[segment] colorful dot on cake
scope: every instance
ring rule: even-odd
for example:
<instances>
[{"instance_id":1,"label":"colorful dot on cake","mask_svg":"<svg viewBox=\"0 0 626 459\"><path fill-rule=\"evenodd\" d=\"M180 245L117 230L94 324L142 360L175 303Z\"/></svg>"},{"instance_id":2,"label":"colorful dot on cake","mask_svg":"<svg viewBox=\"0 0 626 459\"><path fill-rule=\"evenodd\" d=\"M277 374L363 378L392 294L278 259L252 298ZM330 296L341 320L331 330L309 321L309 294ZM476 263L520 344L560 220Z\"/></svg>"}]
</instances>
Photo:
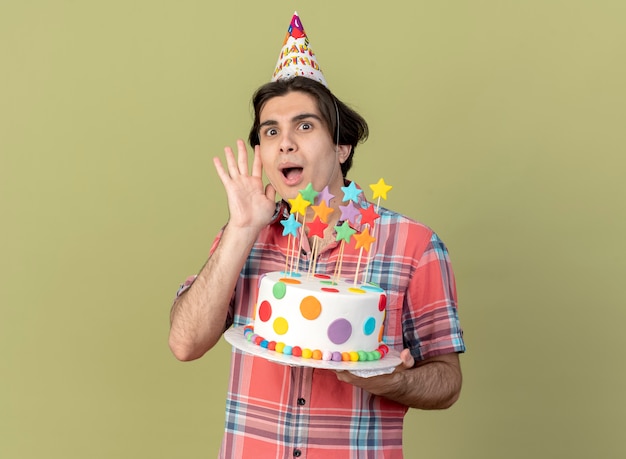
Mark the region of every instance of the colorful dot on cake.
<instances>
[{"instance_id":1,"label":"colorful dot on cake","mask_svg":"<svg viewBox=\"0 0 626 459\"><path fill-rule=\"evenodd\" d=\"M267 322L271 317L272 313L272 309L270 303L267 301L263 301L259 307L258 312L259 319L263 322Z\"/></svg>"},{"instance_id":2,"label":"colorful dot on cake","mask_svg":"<svg viewBox=\"0 0 626 459\"><path fill-rule=\"evenodd\" d=\"M363 328L363 333L367 336L371 335L375 330L376 325L376 321L374 317L369 317L365 322Z\"/></svg>"},{"instance_id":3,"label":"colorful dot on cake","mask_svg":"<svg viewBox=\"0 0 626 459\"><path fill-rule=\"evenodd\" d=\"M381 288L377 286L369 284L365 284L367 285L361 285L360 288L361 288L368 291L384 293L384 289Z\"/></svg>"},{"instance_id":4,"label":"colorful dot on cake","mask_svg":"<svg viewBox=\"0 0 626 459\"><path fill-rule=\"evenodd\" d=\"M324 274L315 274L314 277L320 279L330 280L331 278L331 276Z\"/></svg>"},{"instance_id":5,"label":"colorful dot on cake","mask_svg":"<svg viewBox=\"0 0 626 459\"><path fill-rule=\"evenodd\" d=\"M273 328L275 332L279 335L283 335L287 333L289 326L288 328L288 323L286 319L282 317L279 317L274 320L273 324Z\"/></svg>"},{"instance_id":6,"label":"colorful dot on cake","mask_svg":"<svg viewBox=\"0 0 626 459\"><path fill-rule=\"evenodd\" d=\"M352 327L349 321L343 318L339 318L332 322L329 326L327 330L327 335L330 341L338 345L345 343L349 339L352 334Z\"/></svg>"},{"instance_id":7,"label":"colorful dot on cake","mask_svg":"<svg viewBox=\"0 0 626 459\"><path fill-rule=\"evenodd\" d=\"M350 351L349 354L350 361L351 361L355 362L359 360L359 354L355 351Z\"/></svg>"},{"instance_id":8,"label":"colorful dot on cake","mask_svg":"<svg viewBox=\"0 0 626 459\"><path fill-rule=\"evenodd\" d=\"M321 360L323 357L323 352L318 349L317 349L312 352L312 359L317 360Z\"/></svg>"},{"instance_id":9,"label":"colorful dot on cake","mask_svg":"<svg viewBox=\"0 0 626 459\"><path fill-rule=\"evenodd\" d=\"M354 287L350 287L349 289L348 287L348 291L352 293L360 294L364 294L366 293L365 290L363 290L359 288Z\"/></svg>"},{"instance_id":10,"label":"colorful dot on cake","mask_svg":"<svg viewBox=\"0 0 626 459\"><path fill-rule=\"evenodd\" d=\"M276 348L277 343L274 341L269 341L267 348L270 350L274 351Z\"/></svg>"},{"instance_id":11,"label":"colorful dot on cake","mask_svg":"<svg viewBox=\"0 0 626 459\"><path fill-rule=\"evenodd\" d=\"M368 359L367 354L366 352L361 350L357 352L359 362L360 361L367 361Z\"/></svg>"},{"instance_id":12,"label":"colorful dot on cake","mask_svg":"<svg viewBox=\"0 0 626 459\"><path fill-rule=\"evenodd\" d=\"M291 355L292 353L292 346L285 345L282 351L283 354L286 355Z\"/></svg>"},{"instance_id":13,"label":"colorful dot on cake","mask_svg":"<svg viewBox=\"0 0 626 459\"><path fill-rule=\"evenodd\" d=\"M266 340L262 340L259 344L259 346L264 348L268 348L269 342Z\"/></svg>"},{"instance_id":14,"label":"colorful dot on cake","mask_svg":"<svg viewBox=\"0 0 626 459\"><path fill-rule=\"evenodd\" d=\"M309 359L312 357L313 353L314 352L310 350L312 349L305 348L303 349L301 354L302 358Z\"/></svg>"},{"instance_id":15,"label":"colorful dot on cake","mask_svg":"<svg viewBox=\"0 0 626 459\"><path fill-rule=\"evenodd\" d=\"M301 284L301 281L297 280L298 279L286 278L282 278L281 277L280 282L287 284L295 284L293 285Z\"/></svg>"},{"instance_id":16,"label":"colorful dot on cake","mask_svg":"<svg viewBox=\"0 0 626 459\"><path fill-rule=\"evenodd\" d=\"M341 292L337 289L335 288L323 287L322 286L321 291L332 293L338 293Z\"/></svg>"},{"instance_id":17,"label":"colorful dot on cake","mask_svg":"<svg viewBox=\"0 0 626 459\"><path fill-rule=\"evenodd\" d=\"M272 290L273 294L276 299L281 299L285 296L287 289L287 285L283 282L278 281L280 282L275 283Z\"/></svg>"},{"instance_id":18,"label":"colorful dot on cake","mask_svg":"<svg viewBox=\"0 0 626 459\"><path fill-rule=\"evenodd\" d=\"M301 313L304 318L310 320L314 320L318 318L321 313L322 308L320 303L318 299L313 296L307 296L301 301L300 308Z\"/></svg>"},{"instance_id":19,"label":"colorful dot on cake","mask_svg":"<svg viewBox=\"0 0 626 459\"><path fill-rule=\"evenodd\" d=\"M386 295L382 294L379 298L379 311L384 311L386 307L386 304L387 300Z\"/></svg>"},{"instance_id":20,"label":"colorful dot on cake","mask_svg":"<svg viewBox=\"0 0 626 459\"><path fill-rule=\"evenodd\" d=\"M275 344L275 348L274 350L279 353L282 353L285 346L285 343L281 342L279 342Z\"/></svg>"},{"instance_id":21,"label":"colorful dot on cake","mask_svg":"<svg viewBox=\"0 0 626 459\"><path fill-rule=\"evenodd\" d=\"M320 284L329 285L337 285L337 282L330 280L322 280L321 279Z\"/></svg>"},{"instance_id":22,"label":"colorful dot on cake","mask_svg":"<svg viewBox=\"0 0 626 459\"><path fill-rule=\"evenodd\" d=\"M336 352L324 351L323 358L323 360L342 361L342 357L340 352L334 351ZM329 352L330 353L330 357L329 358L325 358L328 357Z\"/></svg>"},{"instance_id":23,"label":"colorful dot on cake","mask_svg":"<svg viewBox=\"0 0 626 459\"><path fill-rule=\"evenodd\" d=\"M302 349L298 346L293 346L292 349L291 354L296 357L301 357L302 355Z\"/></svg>"},{"instance_id":24,"label":"colorful dot on cake","mask_svg":"<svg viewBox=\"0 0 626 459\"><path fill-rule=\"evenodd\" d=\"M350 353L348 352L342 352L341 355L341 360L344 361L350 361Z\"/></svg>"}]
</instances>

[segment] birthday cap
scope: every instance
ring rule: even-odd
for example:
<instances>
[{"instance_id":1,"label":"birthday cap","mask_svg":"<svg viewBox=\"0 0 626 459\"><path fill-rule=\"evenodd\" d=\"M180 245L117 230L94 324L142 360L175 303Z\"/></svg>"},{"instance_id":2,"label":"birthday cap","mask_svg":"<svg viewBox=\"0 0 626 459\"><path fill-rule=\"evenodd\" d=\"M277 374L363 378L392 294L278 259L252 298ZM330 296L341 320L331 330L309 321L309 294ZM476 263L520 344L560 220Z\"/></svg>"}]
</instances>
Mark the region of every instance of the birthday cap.
<instances>
[{"instance_id":1,"label":"birthday cap","mask_svg":"<svg viewBox=\"0 0 626 459\"><path fill-rule=\"evenodd\" d=\"M272 81L298 76L302 76L313 79L327 86L326 81L317 62L315 55L310 47L308 38L305 32L297 12L294 12L273 74Z\"/></svg>"}]
</instances>

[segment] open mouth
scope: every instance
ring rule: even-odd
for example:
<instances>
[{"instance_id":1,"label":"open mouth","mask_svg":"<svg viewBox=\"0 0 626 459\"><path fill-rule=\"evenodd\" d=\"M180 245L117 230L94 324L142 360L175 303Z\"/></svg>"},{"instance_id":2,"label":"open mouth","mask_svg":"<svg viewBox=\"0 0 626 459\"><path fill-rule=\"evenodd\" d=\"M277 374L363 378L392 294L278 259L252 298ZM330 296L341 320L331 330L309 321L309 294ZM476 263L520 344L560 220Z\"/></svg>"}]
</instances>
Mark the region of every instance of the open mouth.
<instances>
[{"instance_id":1,"label":"open mouth","mask_svg":"<svg viewBox=\"0 0 626 459\"><path fill-rule=\"evenodd\" d=\"M282 168L282 173L285 178L288 182L297 181L302 174L304 168L300 167L288 167L283 169Z\"/></svg>"}]
</instances>

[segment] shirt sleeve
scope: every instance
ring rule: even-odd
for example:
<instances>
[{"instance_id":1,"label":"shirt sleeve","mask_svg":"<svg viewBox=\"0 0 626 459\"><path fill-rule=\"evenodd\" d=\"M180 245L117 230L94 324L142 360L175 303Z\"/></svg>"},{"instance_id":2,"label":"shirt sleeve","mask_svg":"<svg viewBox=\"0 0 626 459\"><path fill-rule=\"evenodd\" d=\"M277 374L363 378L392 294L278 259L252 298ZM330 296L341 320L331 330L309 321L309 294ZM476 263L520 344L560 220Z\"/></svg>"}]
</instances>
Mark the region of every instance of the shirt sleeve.
<instances>
[{"instance_id":1,"label":"shirt sleeve","mask_svg":"<svg viewBox=\"0 0 626 459\"><path fill-rule=\"evenodd\" d=\"M465 352L465 345L463 339L463 334L458 317L456 284L447 248L436 234L432 233L430 240L421 254L416 254L415 258L417 263L409 284L408 290L403 307L402 322L404 345L410 349L414 358L419 361L438 355Z\"/></svg>"},{"instance_id":2,"label":"shirt sleeve","mask_svg":"<svg viewBox=\"0 0 626 459\"><path fill-rule=\"evenodd\" d=\"M180 285L176 293L176 298L177 298L183 293L191 287L197 276L198 275L191 275L181 284Z\"/></svg>"}]
</instances>

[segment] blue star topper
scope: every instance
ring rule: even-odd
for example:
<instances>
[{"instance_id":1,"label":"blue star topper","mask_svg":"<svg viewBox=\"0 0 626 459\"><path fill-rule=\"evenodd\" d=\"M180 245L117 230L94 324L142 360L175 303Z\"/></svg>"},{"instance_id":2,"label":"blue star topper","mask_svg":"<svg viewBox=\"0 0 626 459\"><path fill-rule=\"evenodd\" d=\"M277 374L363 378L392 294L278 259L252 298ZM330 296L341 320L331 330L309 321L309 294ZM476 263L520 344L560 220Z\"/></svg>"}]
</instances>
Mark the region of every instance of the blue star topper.
<instances>
[{"instance_id":1,"label":"blue star topper","mask_svg":"<svg viewBox=\"0 0 626 459\"><path fill-rule=\"evenodd\" d=\"M362 192L362 190L358 189L356 186L355 182L351 182L348 187L341 187L341 189L344 193L344 197L343 202L348 201L350 200L356 203L358 203L358 197Z\"/></svg>"},{"instance_id":2,"label":"blue star topper","mask_svg":"<svg viewBox=\"0 0 626 459\"><path fill-rule=\"evenodd\" d=\"M284 228L282 235L286 236L290 234L296 237L298 228L299 228L303 225L295 220L295 214L291 213L288 219L279 221Z\"/></svg>"}]
</instances>

